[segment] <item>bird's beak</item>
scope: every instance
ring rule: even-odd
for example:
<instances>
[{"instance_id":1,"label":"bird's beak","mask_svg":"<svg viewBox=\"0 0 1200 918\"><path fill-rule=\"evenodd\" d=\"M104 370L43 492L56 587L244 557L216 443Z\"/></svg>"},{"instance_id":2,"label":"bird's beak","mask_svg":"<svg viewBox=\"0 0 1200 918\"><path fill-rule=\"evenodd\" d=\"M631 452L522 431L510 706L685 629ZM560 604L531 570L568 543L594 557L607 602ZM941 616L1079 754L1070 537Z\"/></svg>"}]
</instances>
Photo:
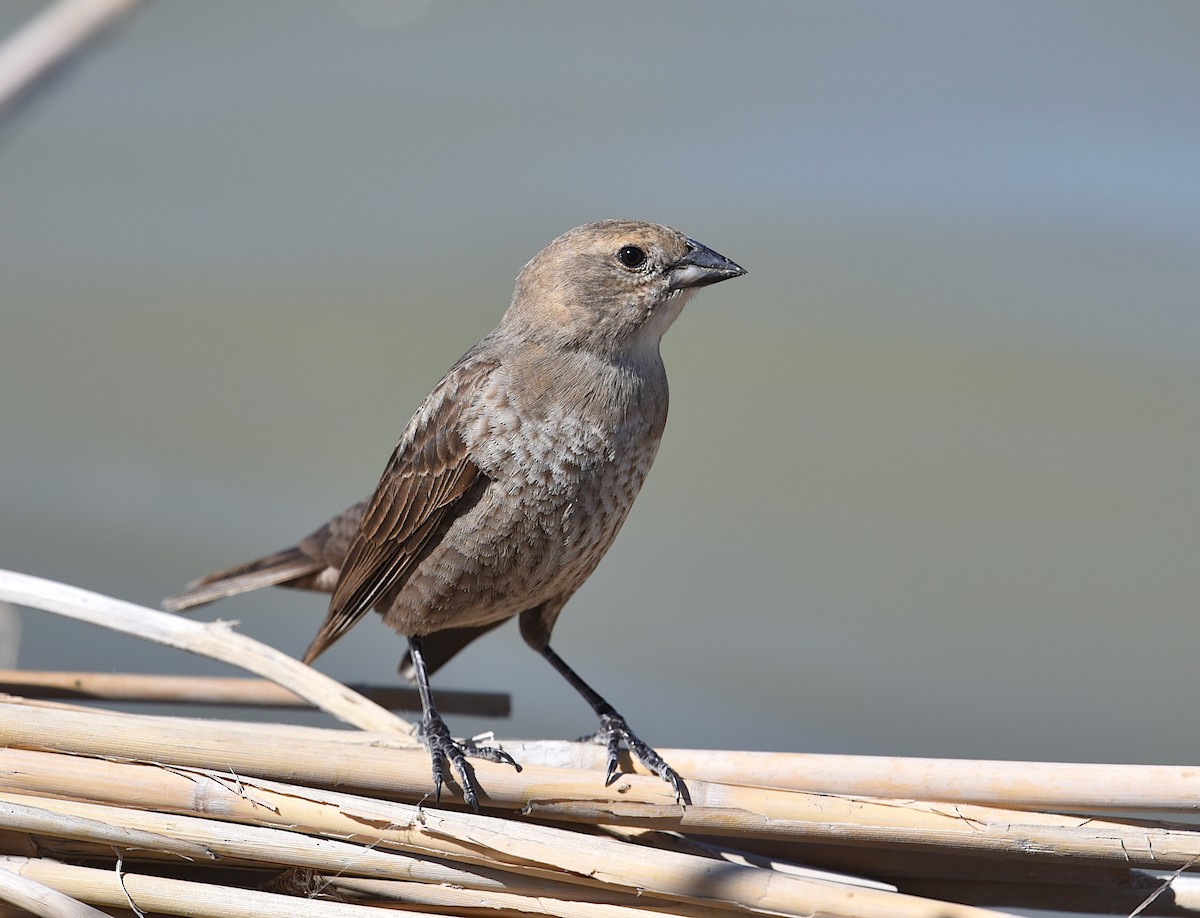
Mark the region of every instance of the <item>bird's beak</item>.
<instances>
[{"instance_id":1,"label":"bird's beak","mask_svg":"<svg viewBox=\"0 0 1200 918\"><path fill-rule=\"evenodd\" d=\"M669 286L672 291L705 286L748 273L745 269L711 249L688 237L688 252L668 269Z\"/></svg>"}]
</instances>

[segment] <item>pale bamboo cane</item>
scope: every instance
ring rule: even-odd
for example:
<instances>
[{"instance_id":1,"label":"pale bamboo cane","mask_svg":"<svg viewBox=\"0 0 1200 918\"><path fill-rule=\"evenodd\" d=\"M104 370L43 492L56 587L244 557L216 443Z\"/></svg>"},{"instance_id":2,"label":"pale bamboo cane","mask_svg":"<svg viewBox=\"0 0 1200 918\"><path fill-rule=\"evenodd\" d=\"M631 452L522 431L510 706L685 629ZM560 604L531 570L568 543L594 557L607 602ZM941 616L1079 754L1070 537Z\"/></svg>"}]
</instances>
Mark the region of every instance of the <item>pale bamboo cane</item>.
<instances>
[{"instance_id":1,"label":"pale bamboo cane","mask_svg":"<svg viewBox=\"0 0 1200 918\"><path fill-rule=\"evenodd\" d=\"M53 760L67 758L53 754L4 750L0 771L6 784L37 785L41 792L66 795L85 787L89 800L103 800L120 807L147 807L180 813L207 812L227 821L288 828L366 844L589 886L622 890L692 905L774 911L789 915L819 914L847 918L966 918L986 913L870 889L854 888L801 879L772 871L642 847L571 831L471 814L427 809L257 779L225 778L196 771L86 759L68 769L56 768ZM12 756L26 757L19 764Z\"/></svg>"},{"instance_id":2,"label":"pale bamboo cane","mask_svg":"<svg viewBox=\"0 0 1200 918\"><path fill-rule=\"evenodd\" d=\"M313 899L299 900L293 896L138 874L69 865L45 859L26 859L3 857L0 862L4 869L50 887L79 900L103 907L128 907L131 903L143 911L194 918L228 918L232 915L247 918L395 918L395 910L354 904Z\"/></svg>"},{"instance_id":3,"label":"pale bamboo cane","mask_svg":"<svg viewBox=\"0 0 1200 918\"><path fill-rule=\"evenodd\" d=\"M1108 860L1131 866L1176 868L1200 855L1200 833L1146 822L1108 820L924 801L857 798L700 783L692 787L695 806L678 807L664 782L639 776L622 777L612 787L604 788L594 772L530 766L519 774L509 767L480 761L478 767L486 796L484 805L520 810L528 815L601 824L616 823L736 838L824 841L845 844L942 846L965 851L1025 853L1036 850L1063 857ZM0 704L0 743L12 747L47 748L85 755L99 755L203 768L216 765L242 777L256 775L307 784L364 788L421 801L429 791L428 756L422 751L353 746L348 750L335 743L269 743L225 731L214 734L197 721L189 735L171 736L154 726L155 719L34 709ZM0 751L0 762L21 752L12 748ZM18 779L0 774L0 782Z\"/></svg>"},{"instance_id":4,"label":"pale bamboo cane","mask_svg":"<svg viewBox=\"0 0 1200 918\"><path fill-rule=\"evenodd\" d=\"M265 707L312 708L310 703L282 686L264 679L226 677L3 669L0 673L0 691L38 699L93 699L97 700ZM510 699L504 693L439 690L437 700L441 713L501 717L510 714ZM347 688L388 709L421 711L419 692L412 688L347 684Z\"/></svg>"},{"instance_id":5,"label":"pale bamboo cane","mask_svg":"<svg viewBox=\"0 0 1200 918\"><path fill-rule=\"evenodd\" d=\"M333 680L272 647L232 631L233 622L201 623L52 581L0 569L0 600L35 608L211 658L236 666L284 686L315 706L356 727L406 736L414 747L418 742L410 736L413 726Z\"/></svg>"}]
</instances>

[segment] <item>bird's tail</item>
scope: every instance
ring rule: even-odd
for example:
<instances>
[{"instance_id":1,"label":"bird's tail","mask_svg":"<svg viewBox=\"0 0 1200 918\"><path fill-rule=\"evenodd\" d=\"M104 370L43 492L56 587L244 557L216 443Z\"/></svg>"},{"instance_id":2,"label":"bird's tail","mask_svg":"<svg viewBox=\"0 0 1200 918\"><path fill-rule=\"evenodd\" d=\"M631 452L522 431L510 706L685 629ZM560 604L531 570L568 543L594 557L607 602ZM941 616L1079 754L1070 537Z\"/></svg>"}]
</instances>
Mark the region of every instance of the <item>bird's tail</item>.
<instances>
[{"instance_id":1,"label":"bird's tail","mask_svg":"<svg viewBox=\"0 0 1200 918\"><path fill-rule=\"evenodd\" d=\"M306 554L298 547L292 547L251 562L221 570L189 583L184 591L163 600L163 607L169 611L178 612L230 596L274 585L303 586L298 581L311 577L325 568L326 564Z\"/></svg>"}]
</instances>

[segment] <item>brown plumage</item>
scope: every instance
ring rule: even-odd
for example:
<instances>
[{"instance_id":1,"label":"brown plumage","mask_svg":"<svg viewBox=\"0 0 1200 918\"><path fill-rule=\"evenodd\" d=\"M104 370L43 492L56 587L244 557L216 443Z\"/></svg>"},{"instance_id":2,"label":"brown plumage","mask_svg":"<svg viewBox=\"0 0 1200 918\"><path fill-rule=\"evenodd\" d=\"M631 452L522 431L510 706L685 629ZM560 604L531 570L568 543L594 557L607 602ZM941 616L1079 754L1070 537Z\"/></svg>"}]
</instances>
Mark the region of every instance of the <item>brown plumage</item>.
<instances>
[{"instance_id":1,"label":"brown plumage","mask_svg":"<svg viewBox=\"0 0 1200 918\"><path fill-rule=\"evenodd\" d=\"M658 342L696 288L745 273L742 268L671 228L637 221L606 221L577 227L552 242L520 271L511 304L497 328L463 356L434 388L411 419L372 497L337 516L291 549L207 576L164 604L175 611L272 584L333 592L326 620L304 656L311 662L372 608L410 642L403 669L417 681L424 702L423 735L433 757L435 786L440 793L444 761L450 761L469 804L478 809L477 787L464 753L512 762L504 753L465 746L452 740L432 702L427 676L480 634L519 614L522 635L587 699L599 716L612 781L621 740L687 802L687 788L677 774L629 729L623 718L549 648L550 633L562 607L595 568L615 537L652 463L667 418L668 390Z\"/></svg>"}]
</instances>

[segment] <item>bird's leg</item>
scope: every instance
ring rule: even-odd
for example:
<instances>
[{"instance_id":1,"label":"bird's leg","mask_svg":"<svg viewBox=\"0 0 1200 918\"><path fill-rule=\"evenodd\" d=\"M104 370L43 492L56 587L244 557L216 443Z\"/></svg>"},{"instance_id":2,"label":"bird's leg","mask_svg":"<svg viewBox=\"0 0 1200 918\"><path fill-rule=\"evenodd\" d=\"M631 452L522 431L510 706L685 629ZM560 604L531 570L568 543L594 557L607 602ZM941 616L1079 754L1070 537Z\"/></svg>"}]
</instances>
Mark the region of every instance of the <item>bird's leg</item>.
<instances>
[{"instance_id":1,"label":"bird's leg","mask_svg":"<svg viewBox=\"0 0 1200 918\"><path fill-rule=\"evenodd\" d=\"M480 812L478 797L480 790L473 769L466 759L468 755L492 761L510 764L519 769L516 762L507 753L495 748L478 746L473 743L461 744L455 741L433 703L420 638L411 636L408 639L411 660L423 709L421 737L430 751L435 792L435 800L439 802L447 761L459 780L464 799L476 814Z\"/></svg>"},{"instance_id":2,"label":"bird's leg","mask_svg":"<svg viewBox=\"0 0 1200 918\"><path fill-rule=\"evenodd\" d=\"M655 750L639 738L629 727L624 718L601 696L589 685L555 652L546 644L537 649L564 678L574 687L593 708L600 719L600 730L591 739L604 742L607 748L607 759L605 785L611 784L616 776L620 744L622 740L646 768L670 784L678 801L685 805L690 805L692 801L685 782L671 766L667 764Z\"/></svg>"}]
</instances>

